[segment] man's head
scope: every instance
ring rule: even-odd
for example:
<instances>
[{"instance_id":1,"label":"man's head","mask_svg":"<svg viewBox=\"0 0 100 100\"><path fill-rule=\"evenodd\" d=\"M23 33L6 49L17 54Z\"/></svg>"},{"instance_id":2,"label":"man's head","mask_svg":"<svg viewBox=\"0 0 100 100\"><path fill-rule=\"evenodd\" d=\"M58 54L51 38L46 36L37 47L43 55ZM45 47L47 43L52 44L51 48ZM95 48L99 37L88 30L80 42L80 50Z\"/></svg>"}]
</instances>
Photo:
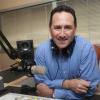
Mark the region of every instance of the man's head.
<instances>
[{"instance_id":1,"label":"man's head","mask_svg":"<svg viewBox=\"0 0 100 100\"><path fill-rule=\"evenodd\" d=\"M55 43L59 49L62 49L67 47L72 41L74 37L76 30L77 25L77 21L75 13L75 11L71 8L67 6L63 5L61 6L59 6L52 10L50 18L49 27L51 35L52 38Z\"/></svg>"}]
</instances>

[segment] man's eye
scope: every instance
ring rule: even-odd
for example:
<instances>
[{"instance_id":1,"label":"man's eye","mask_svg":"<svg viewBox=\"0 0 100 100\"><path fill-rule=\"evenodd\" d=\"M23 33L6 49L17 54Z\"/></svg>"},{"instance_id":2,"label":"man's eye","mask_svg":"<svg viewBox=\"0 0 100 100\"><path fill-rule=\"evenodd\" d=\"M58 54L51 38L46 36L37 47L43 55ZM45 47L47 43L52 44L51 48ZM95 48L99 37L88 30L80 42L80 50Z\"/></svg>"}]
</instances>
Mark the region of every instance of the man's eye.
<instances>
[{"instance_id":1,"label":"man's eye","mask_svg":"<svg viewBox=\"0 0 100 100\"><path fill-rule=\"evenodd\" d=\"M72 29L72 27L70 26L65 26L64 29Z\"/></svg>"},{"instance_id":2,"label":"man's eye","mask_svg":"<svg viewBox=\"0 0 100 100\"><path fill-rule=\"evenodd\" d=\"M59 26L55 26L54 29L61 29L61 27Z\"/></svg>"}]
</instances>

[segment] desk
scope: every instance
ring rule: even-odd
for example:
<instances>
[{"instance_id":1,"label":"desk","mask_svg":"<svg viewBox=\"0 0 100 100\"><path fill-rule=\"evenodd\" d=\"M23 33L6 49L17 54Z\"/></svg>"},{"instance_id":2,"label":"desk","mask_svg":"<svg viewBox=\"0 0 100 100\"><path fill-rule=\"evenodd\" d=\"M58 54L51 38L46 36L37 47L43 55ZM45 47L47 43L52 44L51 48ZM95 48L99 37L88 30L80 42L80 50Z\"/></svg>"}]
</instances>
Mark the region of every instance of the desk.
<instances>
[{"instance_id":1,"label":"desk","mask_svg":"<svg viewBox=\"0 0 100 100\"><path fill-rule=\"evenodd\" d=\"M0 98L0 100L63 100L61 99L56 99L43 97L35 96L30 95L26 95L15 93L9 93L5 95Z\"/></svg>"},{"instance_id":2,"label":"desk","mask_svg":"<svg viewBox=\"0 0 100 100\"><path fill-rule=\"evenodd\" d=\"M20 87L10 86L9 86L5 87L5 88L1 93L0 91L0 96L5 95L7 93L18 93L32 95L36 95L35 90L35 89L27 91L29 92L27 93L23 93L22 88ZM0 75L4 77L4 82L12 82L10 81L17 79L15 78L20 78L22 76L26 74L27 73L21 72L15 72L11 73L10 70L6 70L5 72L1 72ZM86 98L83 100L100 100L100 95L96 95L90 98ZM12 78L11 79L7 78L11 76ZM8 74L9 74L9 75L8 76Z\"/></svg>"},{"instance_id":3,"label":"desk","mask_svg":"<svg viewBox=\"0 0 100 100\"><path fill-rule=\"evenodd\" d=\"M35 88L29 90L27 93L23 92L21 87L9 86L5 87L5 88L0 94L0 96L2 96L8 93L17 93L30 95L36 95L35 90Z\"/></svg>"},{"instance_id":4,"label":"desk","mask_svg":"<svg viewBox=\"0 0 100 100\"><path fill-rule=\"evenodd\" d=\"M7 86L3 92L2 90L2 94L0 96L4 95L5 94L10 92L11 93L18 93L25 94L27 93L22 93L21 88L20 87L16 87L8 86L8 88ZM96 95L90 98L86 98L83 100L100 100L100 95ZM31 90L31 91L28 92L28 95L33 95L33 96L37 94L35 92Z\"/></svg>"},{"instance_id":5,"label":"desk","mask_svg":"<svg viewBox=\"0 0 100 100\"><path fill-rule=\"evenodd\" d=\"M0 96L4 95L8 93L18 93L31 95L35 95L35 88L34 87L30 87L31 89L28 88L26 89L30 92L26 92L22 90L24 89L21 87L22 83L21 81L20 83L20 80L24 82L25 83L26 83L26 79L28 82L29 83L25 85L28 85L30 86L29 82L30 84L29 80L30 81L32 80L32 83L34 81L31 79L34 79L31 77L26 76L27 73L23 71L12 71L9 69L6 70L1 72L0 71L0 76L4 77L3 78L4 84L6 84L6 85L3 91L0 91ZM32 85L33 86L35 85L32 84L31 82ZM26 84L22 84L24 85Z\"/></svg>"},{"instance_id":6,"label":"desk","mask_svg":"<svg viewBox=\"0 0 100 100\"><path fill-rule=\"evenodd\" d=\"M23 71L12 71L9 69L5 70L0 72L0 76L4 77L3 78L4 83L7 83L15 80L21 77L27 73Z\"/></svg>"}]
</instances>

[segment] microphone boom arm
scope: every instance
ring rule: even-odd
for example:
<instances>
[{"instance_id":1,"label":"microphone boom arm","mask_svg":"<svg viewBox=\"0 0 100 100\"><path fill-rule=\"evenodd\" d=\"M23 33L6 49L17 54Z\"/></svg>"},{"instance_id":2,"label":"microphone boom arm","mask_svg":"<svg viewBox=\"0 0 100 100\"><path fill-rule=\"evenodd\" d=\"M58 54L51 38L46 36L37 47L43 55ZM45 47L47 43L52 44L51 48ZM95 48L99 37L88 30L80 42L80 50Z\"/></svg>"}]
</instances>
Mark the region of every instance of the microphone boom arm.
<instances>
[{"instance_id":1,"label":"microphone boom arm","mask_svg":"<svg viewBox=\"0 0 100 100\"><path fill-rule=\"evenodd\" d=\"M17 59L17 52L11 45L7 39L4 35L0 29L0 44L1 46L7 54L11 59ZM6 46L3 44L5 44L9 47L7 49Z\"/></svg>"},{"instance_id":2,"label":"microphone boom arm","mask_svg":"<svg viewBox=\"0 0 100 100\"><path fill-rule=\"evenodd\" d=\"M33 56L32 55L34 54L33 49L32 47L32 50L28 50L26 53L26 51L22 51L17 48L18 49L14 49L9 42L0 29L0 44L3 49L7 54L9 57L10 58L14 60L18 58L18 59L22 60L19 62L11 65L11 70L16 70L16 64L19 64L17 65L22 66L22 70L23 70L31 74L32 75L33 75L31 71L31 69L32 65L36 65L35 61L33 60Z\"/></svg>"}]
</instances>

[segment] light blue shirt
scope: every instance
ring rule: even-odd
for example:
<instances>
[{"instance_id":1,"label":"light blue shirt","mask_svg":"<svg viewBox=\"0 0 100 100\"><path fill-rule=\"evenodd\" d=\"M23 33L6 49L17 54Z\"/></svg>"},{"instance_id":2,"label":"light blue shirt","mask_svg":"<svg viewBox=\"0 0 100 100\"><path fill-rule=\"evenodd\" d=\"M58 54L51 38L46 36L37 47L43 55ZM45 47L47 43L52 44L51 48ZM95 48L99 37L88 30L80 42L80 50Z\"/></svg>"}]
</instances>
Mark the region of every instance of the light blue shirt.
<instances>
[{"instance_id":1,"label":"light blue shirt","mask_svg":"<svg viewBox=\"0 0 100 100\"><path fill-rule=\"evenodd\" d=\"M91 43L81 37L77 36L75 36L75 40L76 42L71 57L67 58L60 55L58 56L53 56L52 54L52 50L50 42L50 40L47 41L43 43L36 49L35 56L35 60L37 65L40 65L46 67L47 71L45 75L35 75L35 78L38 82L47 84L50 88L54 88L54 94L55 98L64 99L64 100L71 99L80 99L87 96L92 96L94 93L96 89L96 87L100 80L100 76L98 64L97 60L96 53L93 46L92 47ZM74 92L71 90L66 89L62 88L62 83L66 78L66 80L73 79L78 79L76 78L85 80L90 81L90 87L87 93L83 95L78 94Z\"/></svg>"}]
</instances>

